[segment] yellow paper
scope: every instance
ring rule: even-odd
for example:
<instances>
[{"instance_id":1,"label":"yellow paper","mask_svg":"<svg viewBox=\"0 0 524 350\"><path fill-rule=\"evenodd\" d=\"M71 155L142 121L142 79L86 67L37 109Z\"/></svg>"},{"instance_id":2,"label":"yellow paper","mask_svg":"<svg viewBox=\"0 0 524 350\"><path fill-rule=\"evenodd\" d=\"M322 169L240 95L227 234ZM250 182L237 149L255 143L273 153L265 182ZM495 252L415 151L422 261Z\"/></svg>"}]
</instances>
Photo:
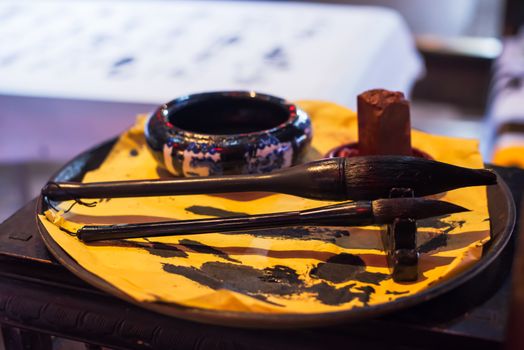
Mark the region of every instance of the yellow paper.
<instances>
[{"instance_id":1,"label":"yellow paper","mask_svg":"<svg viewBox=\"0 0 524 350\"><path fill-rule=\"evenodd\" d=\"M192 235L85 244L55 226L64 225L73 230L83 224L106 224L201 218L238 213L250 214L305 209L331 204L280 194L264 195L258 194L203 195L100 200L95 207L76 206L66 214L49 212L40 219L55 241L83 267L138 301L171 303L191 307L219 310L266 313L314 313L345 310L383 303L416 293L444 280L475 263L480 257L482 246L490 237L485 186L448 191L441 199L469 208L471 212L455 214L440 220L430 219L419 222L420 279L413 283L396 283L391 279L381 241L379 227L343 228L313 228L275 229L262 234L249 233ZM158 178L166 175L156 164L146 147L142 131L144 118L139 118L136 125L122 135L107 158L99 168L86 174L84 182ZM316 101L301 101L300 105L311 116L314 133L312 147L307 160L322 158L328 151L344 143L357 141L357 123L355 113L335 104ZM412 135L413 145L440 161L467 167L478 168L483 166L476 141L436 136L413 130ZM63 202L60 208L67 208L71 202Z\"/></svg>"},{"instance_id":2,"label":"yellow paper","mask_svg":"<svg viewBox=\"0 0 524 350\"><path fill-rule=\"evenodd\" d=\"M524 168L524 144L522 145L517 145L506 147L497 148L494 153L493 158L493 164L501 166L507 166L511 167L511 166Z\"/></svg>"}]
</instances>

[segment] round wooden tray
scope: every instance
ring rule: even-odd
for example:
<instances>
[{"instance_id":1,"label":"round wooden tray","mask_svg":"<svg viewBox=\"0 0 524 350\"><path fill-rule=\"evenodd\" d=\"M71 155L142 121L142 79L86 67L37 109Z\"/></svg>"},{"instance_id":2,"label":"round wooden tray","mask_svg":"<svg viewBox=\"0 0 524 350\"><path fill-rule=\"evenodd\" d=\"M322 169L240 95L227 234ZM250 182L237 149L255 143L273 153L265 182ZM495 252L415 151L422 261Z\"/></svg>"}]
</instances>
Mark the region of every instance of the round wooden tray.
<instances>
[{"instance_id":1,"label":"round wooden tray","mask_svg":"<svg viewBox=\"0 0 524 350\"><path fill-rule=\"evenodd\" d=\"M478 262L466 270L443 282L416 294L387 303L344 311L309 314L277 314L218 311L185 307L181 305L149 302L138 302L102 279L83 268L56 243L37 218L39 231L47 247L57 260L78 277L96 287L108 293L150 310L171 316L199 322L240 327L275 328L290 328L328 325L344 321L354 321L374 317L395 311L399 311L444 295L465 285L471 286L473 279L482 279L481 285L486 285L485 275L493 276L497 273L485 274L486 270L497 264L493 264L509 240L513 229L515 218L515 208L510 192L503 180L499 176L498 185L488 187L488 203L491 222L491 240L484 245L482 257ZM116 141L113 139L81 154L69 162L56 174L52 177L51 181L81 181L85 173L96 168L102 163ZM37 207L37 214L42 213L48 208L40 196Z\"/></svg>"}]
</instances>

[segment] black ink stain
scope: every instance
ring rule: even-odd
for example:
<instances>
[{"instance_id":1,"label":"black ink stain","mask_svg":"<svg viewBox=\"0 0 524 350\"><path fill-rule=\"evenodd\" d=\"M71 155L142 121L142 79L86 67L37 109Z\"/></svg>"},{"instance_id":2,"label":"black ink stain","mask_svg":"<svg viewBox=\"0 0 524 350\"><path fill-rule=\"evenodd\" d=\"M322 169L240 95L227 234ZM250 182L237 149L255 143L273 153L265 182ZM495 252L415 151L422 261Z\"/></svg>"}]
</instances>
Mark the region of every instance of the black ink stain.
<instances>
[{"instance_id":1,"label":"black ink stain","mask_svg":"<svg viewBox=\"0 0 524 350\"><path fill-rule=\"evenodd\" d=\"M278 265L272 268L265 268L263 276L259 278L265 282L279 283L283 283L287 285L297 285L302 283L298 277L296 271L289 267L280 265Z\"/></svg>"},{"instance_id":2,"label":"black ink stain","mask_svg":"<svg viewBox=\"0 0 524 350\"><path fill-rule=\"evenodd\" d=\"M373 284L378 285L383 281L390 278L389 274L380 273L376 272L362 271L364 272L359 273L355 276L355 280L359 281L360 282Z\"/></svg>"},{"instance_id":3,"label":"black ink stain","mask_svg":"<svg viewBox=\"0 0 524 350\"><path fill-rule=\"evenodd\" d=\"M436 250L447 245L449 237L448 233L452 231L456 228L460 228L465 224L465 220L461 220L451 221L447 222L440 219L433 220L429 219L425 222L430 224L429 226L440 230L442 232L435 236L419 246L418 248L418 252L425 253Z\"/></svg>"},{"instance_id":4,"label":"black ink stain","mask_svg":"<svg viewBox=\"0 0 524 350\"><path fill-rule=\"evenodd\" d=\"M179 241L180 244L189 248L199 253L210 254L217 256L228 261L237 263L241 263L240 261L230 257L228 254L222 251L194 240L184 239Z\"/></svg>"},{"instance_id":5,"label":"black ink stain","mask_svg":"<svg viewBox=\"0 0 524 350\"><path fill-rule=\"evenodd\" d=\"M284 49L278 46L276 47L275 47L265 54L264 58L271 60L276 59L283 56L284 54Z\"/></svg>"},{"instance_id":6,"label":"black ink stain","mask_svg":"<svg viewBox=\"0 0 524 350\"><path fill-rule=\"evenodd\" d=\"M333 234L334 237L338 238L345 237L343 236L349 237L350 235L348 231L346 230L335 230L325 229L325 231L327 231Z\"/></svg>"},{"instance_id":7,"label":"black ink stain","mask_svg":"<svg viewBox=\"0 0 524 350\"><path fill-rule=\"evenodd\" d=\"M375 289L373 287L369 286L364 286L360 287L356 287L356 289L361 291L364 293L360 295L359 296L359 300L365 304L366 305L367 305L370 299L371 293L372 295L375 291Z\"/></svg>"},{"instance_id":8,"label":"black ink stain","mask_svg":"<svg viewBox=\"0 0 524 350\"><path fill-rule=\"evenodd\" d=\"M418 247L418 252L421 253L426 253L439 249L439 248L447 246L448 239L449 237L447 233L441 233L432 238Z\"/></svg>"},{"instance_id":9,"label":"black ink stain","mask_svg":"<svg viewBox=\"0 0 524 350\"><path fill-rule=\"evenodd\" d=\"M194 267L180 266L175 265L171 264L163 264L163 270L170 273L181 275L196 282L200 284L216 290L222 288L223 283L219 280L213 278L202 271Z\"/></svg>"},{"instance_id":10,"label":"black ink stain","mask_svg":"<svg viewBox=\"0 0 524 350\"><path fill-rule=\"evenodd\" d=\"M68 230L63 227L59 227L59 230L68 234L69 235L76 236L76 232L73 232Z\"/></svg>"},{"instance_id":11,"label":"black ink stain","mask_svg":"<svg viewBox=\"0 0 524 350\"><path fill-rule=\"evenodd\" d=\"M410 292L408 291L393 291L387 290L385 293L385 294L390 295L402 295L407 294Z\"/></svg>"},{"instance_id":12,"label":"black ink stain","mask_svg":"<svg viewBox=\"0 0 524 350\"><path fill-rule=\"evenodd\" d=\"M322 240L328 242L335 243L337 238L351 235L347 230L342 230L319 227L289 227L287 228L275 228L252 231L248 232L256 237L265 237L285 239L317 240Z\"/></svg>"},{"instance_id":13,"label":"black ink stain","mask_svg":"<svg viewBox=\"0 0 524 350\"><path fill-rule=\"evenodd\" d=\"M284 48L279 46L277 46L268 51L264 56L264 60L274 66L280 68L286 68L290 65L289 64L286 52Z\"/></svg>"},{"instance_id":14,"label":"black ink stain","mask_svg":"<svg viewBox=\"0 0 524 350\"><path fill-rule=\"evenodd\" d=\"M365 262L359 257L355 255L345 253L341 253L330 258L324 263L320 263L310 271L310 277L322 279L335 283L340 283L353 280L365 283L369 283L378 285L383 280L390 278L388 274L370 272L365 270Z\"/></svg>"},{"instance_id":15,"label":"black ink stain","mask_svg":"<svg viewBox=\"0 0 524 350\"><path fill-rule=\"evenodd\" d=\"M121 247L130 247L143 249L152 255L153 255L165 258L179 257L180 258L187 258L188 254L175 246L163 243L157 242L138 242L126 240L113 241L113 245L117 245Z\"/></svg>"},{"instance_id":16,"label":"black ink stain","mask_svg":"<svg viewBox=\"0 0 524 350\"><path fill-rule=\"evenodd\" d=\"M240 212L235 212L221 209L209 206L204 206L194 205L189 207L185 208L185 210L194 214L199 215L208 216L221 217L244 216L249 214Z\"/></svg>"},{"instance_id":17,"label":"black ink stain","mask_svg":"<svg viewBox=\"0 0 524 350\"><path fill-rule=\"evenodd\" d=\"M338 305L346 303L356 298L361 298L363 293L356 293L351 291L351 288L354 287L354 284L340 288L334 287L324 282L312 286L307 291L313 292L317 294L317 299L327 305Z\"/></svg>"},{"instance_id":18,"label":"black ink stain","mask_svg":"<svg viewBox=\"0 0 524 350\"><path fill-rule=\"evenodd\" d=\"M114 62L112 67L115 68L119 68L126 65L133 63L135 59L132 57L124 57Z\"/></svg>"},{"instance_id":19,"label":"black ink stain","mask_svg":"<svg viewBox=\"0 0 524 350\"><path fill-rule=\"evenodd\" d=\"M456 228L462 228L466 221L464 220L459 220L457 221L453 221L449 222L449 228L445 228L444 232L447 233L448 233L455 229Z\"/></svg>"},{"instance_id":20,"label":"black ink stain","mask_svg":"<svg viewBox=\"0 0 524 350\"><path fill-rule=\"evenodd\" d=\"M182 250L174 246L158 242L149 242L150 246L144 246L143 248L147 250L150 254L165 258L178 257L183 258L187 258L188 254Z\"/></svg>"},{"instance_id":21,"label":"black ink stain","mask_svg":"<svg viewBox=\"0 0 524 350\"><path fill-rule=\"evenodd\" d=\"M365 271L365 262L359 257L353 254L341 253L330 258L324 263L320 263L309 272L312 277L323 279L335 283L340 283L355 279L357 274Z\"/></svg>"},{"instance_id":22,"label":"black ink stain","mask_svg":"<svg viewBox=\"0 0 524 350\"><path fill-rule=\"evenodd\" d=\"M170 264L163 264L164 271L181 275L189 279L213 289L227 289L253 297L275 305L281 305L268 301L268 295L290 296L305 293L312 293L321 302L328 305L337 305L345 303L357 298L364 303L368 302L371 294L375 291L372 287L358 287L356 292L351 290L355 284L337 288L324 282L319 283L309 287L305 286L295 270L285 266L277 266L260 270L249 266L218 262L205 262L200 269Z\"/></svg>"},{"instance_id":23,"label":"black ink stain","mask_svg":"<svg viewBox=\"0 0 524 350\"><path fill-rule=\"evenodd\" d=\"M346 303L351 301L356 298L362 303L367 304L370 299L370 295L375 292L374 288L370 287L358 287L356 289L361 291L359 292L352 291L351 288L355 287L355 284L351 284L340 288L333 287L326 283L322 282L311 287L306 290L311 291L317 292L317 299L325 304L330 305L338 305Z\"/></svg>"},{"instance_id":24,"label":"black ink stain","mask_svg":"<svg viewBox=\"0 0 524 350\"><path fill-rule=\"evenodd\" d=\"M220 44L223 46L227 46L231 45L236 44L241 41L241 39L240 37L236 35L232 35L232 36L225 37L220 40Z\"/></svg>"},{"instance_id":25,"label":"black ink stain","mask_svg":"<svg viewBox=\"0 0 524 350\"><path fill-rule=\"evenodd\" d=\"M253 268L248 266L217 262L208 262L203 264L200 269L193 267L178 266L170 264L163 264L164 271L181 275L198 283L206 286L215 290L220 289L226 289L241 293L269 303L280 306L281 305L268 301L266 294L285 295L293 292L295 287L290 284L269 282L263 283L260 282L264 276L264 271Z\"/></svg>"},{"instance_id":26,"label":"black ink stain","mask_svg":"<svg viewBox=\"0 0 524 350\"><path fill-rule=\"evenodd\" d=\"M465 220L461 220L445 221L439 218L440 219L427 219L423 220L423 227L430 227L435 228L440 230L444 233L448 233L455 229L455 228L459 228L463 226L465 224Z\"/></svg>"}]
</instances>

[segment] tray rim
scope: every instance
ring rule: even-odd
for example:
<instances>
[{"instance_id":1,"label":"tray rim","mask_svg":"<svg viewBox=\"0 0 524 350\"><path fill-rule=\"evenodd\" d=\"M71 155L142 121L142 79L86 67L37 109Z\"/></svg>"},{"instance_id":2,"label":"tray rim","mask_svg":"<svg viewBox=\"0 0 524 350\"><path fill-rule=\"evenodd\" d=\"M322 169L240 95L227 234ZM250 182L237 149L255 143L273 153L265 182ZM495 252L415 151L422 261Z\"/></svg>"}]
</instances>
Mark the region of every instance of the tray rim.
<instances>
[{"instance_id":1,"label":"tray rim","mask_svg":"<svg viewBox=\"0 0 524 350\"><path fill-rule=\"evenodd\" d=\"M93 286L105 292L138 306L164 315L207 324L245 328L261 328L268 329L299 328L331 325L343 322L358 321L384 315L396 311L403 310L430 300L452 291L464 283L469 281L486 269L500 254L510 239L515 225L516 211L514 202L510 191L504 180L497 174L498 181L497 188L503 196L508 207L505 225L500 234L490 240L491 244L487 251L477 263L458 273L448 280L413 295L388 302L371 306L338 311L307 314L295 313L257 313L194 308L172 303L150 302L141 302L136 300L100 277L90 272L75 261L59 244L54 241L38 218L38 214L42 213L45 206L42 195L38 197L36 208L35 218L38 230L47 248L58 261L76 276ZM115 137L88 149L64 164L49 180L56 181L59 176L76 162L83 160L85 164L99 152L103 152L104 147L112 147L119 137ZM87 171L81 170L82 177Z\"/></svg>"}]
</instances>

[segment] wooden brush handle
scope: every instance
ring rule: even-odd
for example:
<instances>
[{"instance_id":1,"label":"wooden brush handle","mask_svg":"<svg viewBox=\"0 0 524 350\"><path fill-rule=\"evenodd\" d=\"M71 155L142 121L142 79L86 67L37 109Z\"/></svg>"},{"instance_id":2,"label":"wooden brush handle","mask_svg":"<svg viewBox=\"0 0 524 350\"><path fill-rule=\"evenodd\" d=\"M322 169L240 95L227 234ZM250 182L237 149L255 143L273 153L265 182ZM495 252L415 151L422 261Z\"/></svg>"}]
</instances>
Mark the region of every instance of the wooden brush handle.
<instances>
[{"instance_id":1,"label":"wooden brush handle","mask_svg":"<svg viewBox=\"0 0 524 350\"><path fill-rule=\"evenodd\" d=\"M362 157L344 158L340 157L319 160L267 174L185 178L166 180L148 180L87 183L48 183L42 190L42 195L54 200L64 200L80 198L99 198L202 194L237 192L273 192L294 195L310 199L334 201L351 200L370 200L388 197L392 188L411 188L418 197L442 192L460 187L496 184L496 175L490 171L482 169L469 169L420 158L404 156L368 156Z\"/></svg>"},{"instance_id":2,"label":"wooden brush handle","mask_svg":"<svg viewBox=\"0 0 524 350\"><path fill-rule=\"evenodd\" d=\"M83 183L67 182L57 183L49 182L42 190L42 195L54 200L66 200L80 198L108 198L198 194L259 191L283 193L321 200L346 200L343 166L346 158L330 158L308 163L268 174L238 175L207 177L181 178L169 180L147 180Z\"/></svg>"},{"instance_id":3,"label":"wooden brush handle","mask_svg":"<svg viewBox=\"0 0 524 350\"><path fill-rule=\"evenodd\" d=\"M85 242L105 240L183 235L216 232L233 232L247 230L308 225L325 226L350 226L369 225L374 223L373 211L371 202L365 201L361 202L350 202L300 211L296 211L222 218L200 219L131 224L105 225L100 226L94 225L83 226L77 233L78 238Z\"/></svg>"}]
</instances>

